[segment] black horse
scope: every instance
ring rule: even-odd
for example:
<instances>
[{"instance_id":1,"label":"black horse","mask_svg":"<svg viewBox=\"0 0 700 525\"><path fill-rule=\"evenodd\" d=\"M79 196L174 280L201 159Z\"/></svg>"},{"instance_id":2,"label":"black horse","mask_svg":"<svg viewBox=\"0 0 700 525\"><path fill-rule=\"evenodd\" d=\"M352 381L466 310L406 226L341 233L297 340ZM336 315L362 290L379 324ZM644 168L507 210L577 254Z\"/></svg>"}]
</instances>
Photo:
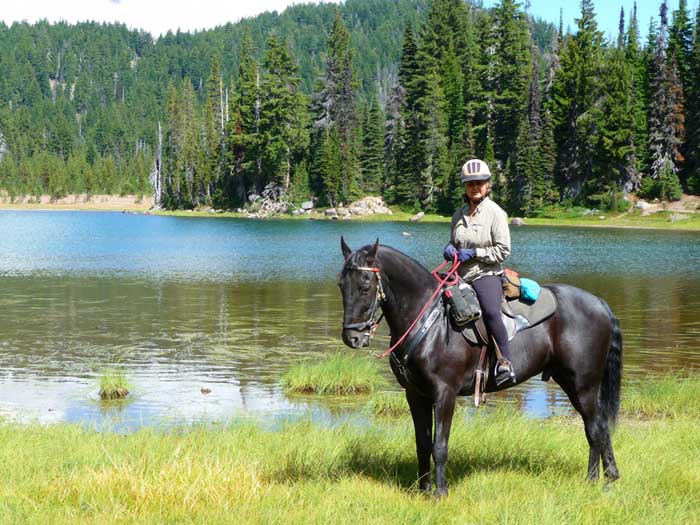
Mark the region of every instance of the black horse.
<instances>
[{"instance_id":1,"label":"black horse","mask_svg":"<svg viewBox=\"0 0 700 525\"><path fill-rule=\"evenodd\" d=\"M618 414L622 365L622 339L618 321L604 300L570 285L548 285L558 303L555 313L545 321L520 333L512 340L510 348L518 381L523 381L539 373L552 378L560 385L583 420L590 449L588 480L598 480L601 457L606 478L611 481L619 477L612 446L610 432ZM392 371L403 385L414 423L419 471L419 488L424 491L431 491L430 466L431 451L435 463L437 495L447 495L445 472L451 423L457 395L467 394L469 385L473 385L480 352L446 322L433 324L426 336L411 351L405 365L411 379L407 383L394 358L391 362ZM414 320L437 286L434 276L416 261L395 249L379 245L379 241L353 252L341 236L341 246L345 261L339 280L344 310L343 341L354 349L369 345L368 329L374 322L377 308L381 307L391 333L392 344L398 341ZM499 390L491 376L486 386L487 393ZM403 343L394 351L400 355L407 343ZM433 436L433 413L436 429Z\"/></svg>"}]
</instances>

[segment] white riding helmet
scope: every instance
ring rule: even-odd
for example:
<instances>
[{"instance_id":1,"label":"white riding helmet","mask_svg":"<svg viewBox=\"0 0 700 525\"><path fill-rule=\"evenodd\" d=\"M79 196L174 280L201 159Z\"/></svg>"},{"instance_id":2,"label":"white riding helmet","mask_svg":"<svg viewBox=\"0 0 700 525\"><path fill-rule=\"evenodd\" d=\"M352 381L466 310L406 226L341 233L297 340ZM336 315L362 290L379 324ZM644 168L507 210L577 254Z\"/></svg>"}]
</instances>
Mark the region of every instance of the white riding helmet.
<instances>
[{"instance_id":1,"label":"white riding helmet","mask_svg":"<svg viewBox=\"0 0 700 525\"><path fill-rule=\"evenodd\" d=\"M489 167L483 160L476 159L469 160L463 165L461 175L461 182L465 183L473 181L483 181L491 179L491 173Z\"/></svg>"}]
</instances>

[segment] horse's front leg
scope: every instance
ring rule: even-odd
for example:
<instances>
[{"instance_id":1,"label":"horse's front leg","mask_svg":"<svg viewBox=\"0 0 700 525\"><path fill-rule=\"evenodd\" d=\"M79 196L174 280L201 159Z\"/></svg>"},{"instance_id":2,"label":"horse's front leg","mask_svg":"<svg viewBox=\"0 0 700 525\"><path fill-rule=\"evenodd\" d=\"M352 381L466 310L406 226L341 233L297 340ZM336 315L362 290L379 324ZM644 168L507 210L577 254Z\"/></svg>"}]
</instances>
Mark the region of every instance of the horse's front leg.
<instances>
[{"instance_id":1,"label":"horse's front leg","mask_svg":"<svg viewBox=\"0 0 700 525\"><path fill-rule=\"evenodd\" d=\"M421 491L427 492L431 491L430 465L430 459L432 444L432 401L419 395L411 389L406 389L406 396L413 419L416 439L416 447L419 470L419 487Z\"/></svg>"},{"instance_id":2,"label":"horse's front leg","mask_svg":"<svg viewBox=\"0 0 700 525\"><path fill-rule=\"evenodd\" d=\"M436 483L438 496L446 496L448 493L445 471L448 454L448 446L452 420L455 406L456 394L452 389L445 385L441 385L437 390L437 396L434 404L435 418L435 437L433 447L433 456L436 468Z\"/></svg>"}]
</instances>

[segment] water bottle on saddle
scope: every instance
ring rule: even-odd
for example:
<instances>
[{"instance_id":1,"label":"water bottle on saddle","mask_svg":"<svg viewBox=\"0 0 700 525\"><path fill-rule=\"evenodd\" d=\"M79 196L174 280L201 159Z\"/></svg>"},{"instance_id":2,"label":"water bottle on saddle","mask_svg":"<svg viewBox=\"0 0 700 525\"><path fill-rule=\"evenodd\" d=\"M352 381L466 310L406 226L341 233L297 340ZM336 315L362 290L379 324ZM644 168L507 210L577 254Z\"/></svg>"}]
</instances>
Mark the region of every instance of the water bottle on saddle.
<instances>
[{"instance_id":1,"label":"water bottle on saddle","mask_svg":"<svg viewBox=\"0 0 700 525\"><path fill-rule=\"evenodd\" d=\"M510 235L507 216L504 210L489 197L491 190L491 173L487 163L478 159L471 159L462 166L461 181L464 185L464 204L453 215L451 224L450 241L444 248L444 258L453 261L456 255L460 262L458 272L462 280L470 284L476 293L481 307L483 319L491 338L500 350L502 358L498 360L494 372L497 385L516 381L515 371L510 358L507 333L501 317L503 263L510 254Z\"/></svg>"}]
</instances>

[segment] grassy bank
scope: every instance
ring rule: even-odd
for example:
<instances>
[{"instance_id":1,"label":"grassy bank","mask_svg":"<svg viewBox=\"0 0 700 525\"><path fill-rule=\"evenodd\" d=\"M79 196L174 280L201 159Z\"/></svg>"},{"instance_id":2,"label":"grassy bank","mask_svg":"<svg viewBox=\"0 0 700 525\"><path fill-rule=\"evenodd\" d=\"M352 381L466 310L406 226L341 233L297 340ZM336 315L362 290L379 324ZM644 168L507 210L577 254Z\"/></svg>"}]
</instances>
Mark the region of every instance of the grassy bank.
<instances>
[{"instance_id":1,"label":"grassy bank","mask_svg":"<svg viewBox=\"0 0 700 525\"><path fill-rule=\"evenodd\" d=\"M579 213L572 214L561 213L551 217L525 218L525 223L530 226L562 226L628 228L658 229L684 231L700 231L700 213L679 213L668 211L664 211L643 215L638 211L626 213L603 213L584 216ZM391 215L382 214L363 216L357 216L350 219L354 222L379 223L384 222L400 222L410 224L409 220L414 214L398 210ZM160 215L192 217L213 217L246 218L245 214L229 212L212 213L208 211L189 211L176 210L155 212ZM300 216L282 215L273 217L272 220L333 220L319 213L309 216ZM428 214L419 222L424 223L442 223L449 224L452 216L443 216L435 214Z\"/></svg>"},{"instance_id":2,"label":"grassy bank","mask_svg":"<svg viewBox=\"0 0 700 525\"><path fill-rule=\"evenodd\" d=\"M584 216L577 215L571 216L563 213L553 217L524 219L527 225L558 226L610 227L629 228L641 228L656 229L700 231L700 213L679 213L668 211L662 211L643 216L639 211L625 213L603 213Z\"/></svg>"},{"instance_id":3,"label":"grassy bank","mask_svg":"<svg viewBox=\"0 0 700 525\"><path fill-rule=\"evenodd\" d=\"M293 393L342 394L369 393L379 386L386 383L385 379L380 375L378 363L370 360L365 356L342 352L317 360L303 362L289 369L282 377L281 381L286 392Z\"/></svg>"},{"instance_id":4,"label":"grassy bank","mask_svg":"<svg viewBox=\"0 0 700 525\"><path fill-rule=\"evenodd\" d=\"M613 438L622 478L609 489L584 482L588 452L580 420L571 418L529 419L507 409L489 412L459 411L453 429L448 470L451 495L440 503L415 492L415 463L412 425L407 417L396 421L374 420L367 426L320 427L310 422L297 422L273 432L247 422L223 428L190 427L167 431L144 430L126 436L97 432L70 425L37 426L0 423L0 523L161 523L165 522L238 523L672 523L697 521L697 495L700 491L700 440L697 423L700 410L697 402L688 410L670 415L653 409L654 418L623 417ZM640 385L633 395L651 407L659 393ZM682 396L687 385L698 389L698 380L684 380L674 390ZM665 382L659 404L665 404L672 384Z\"/></svg>"}]
</instances>

